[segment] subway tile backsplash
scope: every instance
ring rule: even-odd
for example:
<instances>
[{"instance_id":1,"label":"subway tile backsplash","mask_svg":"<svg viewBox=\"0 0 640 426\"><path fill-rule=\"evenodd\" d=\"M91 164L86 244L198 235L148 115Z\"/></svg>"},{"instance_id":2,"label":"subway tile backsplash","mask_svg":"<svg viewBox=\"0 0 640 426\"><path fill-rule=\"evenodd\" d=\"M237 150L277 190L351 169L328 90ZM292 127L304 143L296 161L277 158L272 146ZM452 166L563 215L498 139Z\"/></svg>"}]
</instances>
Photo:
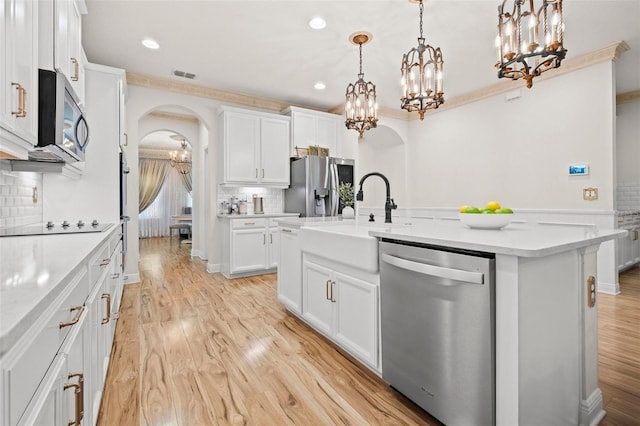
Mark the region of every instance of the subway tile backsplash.
<instances>
[{"instance_id":1,"label":"subway tile backsplash","mask_svg":"<svg viewBox=\"0 0 640 426\"><path fill-rule=\"evenodd\" d=\"M0 228L27 225L41 223L43 219L42 186L42 173L20 172L10 172L4 169L0 163ZM34 199L34 188L36 188L37 198Z\"/></svg>"},{"instance_id":2,"label":"subway tile backsplash","mask_svg":"<svg viewBox=\"0 0 640 426\"><path fill-rule=\"evenodd\" d=\"M254 194L263 198L263 209L264 213L280 213L284 211L284 195L282 189L247 187L219 187L217 198L217 213L220 213L220 204L224 201L230 201L231 196L236 196L241 200L245 200L248 202L247 206L249 214L253 213L253 203L252 198Z\"/></svg>"},{"instance_id":3,"label":"subway tile backsplash","mask_svg":"<svg viewBox=\"0 0 640 426\"><path fill-rule=\"evenodd\" d=\"M640 183L622 183L617 185L616 192L616 211L635 211L640 210Z\"/></svg>"}]
</instances>

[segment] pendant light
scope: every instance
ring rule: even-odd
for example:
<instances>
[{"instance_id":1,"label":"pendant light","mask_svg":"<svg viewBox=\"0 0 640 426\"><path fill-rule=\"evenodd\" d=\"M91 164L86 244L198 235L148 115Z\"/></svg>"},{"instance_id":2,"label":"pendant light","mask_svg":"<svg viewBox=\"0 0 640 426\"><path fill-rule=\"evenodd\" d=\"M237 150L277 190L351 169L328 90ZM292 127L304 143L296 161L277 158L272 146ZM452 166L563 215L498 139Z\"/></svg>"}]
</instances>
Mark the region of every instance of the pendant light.
<instances>
[{"instance_id":1,"label":"pendant light","mask_svg":"<svg viewBox=\"0 0 640 426\"><path fill-rule=\"evenodd\" d=\"M365 82L362 67L362 46L372 40L372 34L365 32L359 32L351 35L350 40L353 44L357 44L359 48L360 67L357 81L353 84L349 84L346 90L346 102L345 111L346 119L345 124L348 129L353 129L359 132L359 139L362 139L364 131L375 128L378 120L377 113L376 86L371 82Z\"/></svg>"},{"instance_id":2,"label":"pendant light","mask_svg":"<svg viewBox=\"0 0 640 426\"><path fill-rule=\"evenodd\" d=\"M422 0L408 0L413 3L419 3L420 17L420 34L417 47L404 54L401 65L403 94L401 98L401 108L410 112L417 111L422 121L426 110L438 108L444 102L443 79L443 62L442 53L439 47L435 49L431 46L426 44L423 35L423 10L424 6Z\"/></svg>"},{"instance_id":3,"label":"pendant light","mask_svg":"<svg viewBox=\"0 0 640 426\"><path fill-rule=\"evenodd\" d=\"M170 152L170 165L175 168L181 174L189 174L191 171L191 167L192 165L190 152L187 148L188 144L187 145L186 139L179 135L175 134L170 136L171 138L180 142L182 151L181 153L174 151Z\"/></svg>"},{"instance_id":4,"label":"pendant light","mask_svg":"<svg viewBox=\"0 0 640 426\"><path fill-rule=\"evenodd\" d=\"M563 45L564 33L564 24L562 10L562 0L542 0L541 8L536 11L534 5L534 0L513 0L513 7L510 12L505 10L505 6L508 0L504 0L499 7L498 35L496 39L498 78L525 79L527 87L532 88L532 79L551 69L559 67L567 52Z\"/></svg>"}]
</instances>

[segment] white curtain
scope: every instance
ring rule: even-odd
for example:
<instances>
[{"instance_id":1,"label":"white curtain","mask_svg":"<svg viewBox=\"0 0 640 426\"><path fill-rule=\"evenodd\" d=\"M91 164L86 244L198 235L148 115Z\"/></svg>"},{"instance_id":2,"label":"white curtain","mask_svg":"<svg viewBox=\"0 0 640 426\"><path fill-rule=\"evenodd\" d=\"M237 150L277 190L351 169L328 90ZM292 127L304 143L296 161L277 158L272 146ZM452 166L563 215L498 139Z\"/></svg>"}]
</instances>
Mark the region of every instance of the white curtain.
<instances>
[{"instance_id":1,"label":"white curtain","mask_svg":"<svg viewBox=\"0 0 640 426\"><path fill-rule=\"evenodd\" d=\"M171 216L183 214L185 207L192 207L192 202L191 195L187 192L181 176L174 167L168 167L168 172L164 183L157 197L149 207L139 214L139 234L140 238L170 236L169 226L174 222Z\"/></svg>"}]
</instances>

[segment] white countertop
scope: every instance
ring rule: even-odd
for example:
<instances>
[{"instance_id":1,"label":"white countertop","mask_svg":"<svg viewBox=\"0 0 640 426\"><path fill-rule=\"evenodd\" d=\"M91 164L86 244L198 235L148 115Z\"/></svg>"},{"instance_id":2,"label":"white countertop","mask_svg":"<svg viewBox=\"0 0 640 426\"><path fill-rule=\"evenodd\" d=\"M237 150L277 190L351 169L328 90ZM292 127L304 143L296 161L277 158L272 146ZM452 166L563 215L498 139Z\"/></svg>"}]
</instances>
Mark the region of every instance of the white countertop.
<instances>
[{"instance_id":1,"label":"white countertop","mask_svg":"<svg viewBox=\"0 0 640 426\"><path fill-rule=\"evenodd\" d=\"M567 225L512 223L501 230L471 229L457 220L440 220L436 219L415 224L399 223L386 224L381 222L371 222L361 219L345 219L338 217L309 217L286 219L278 221L279 225L310 228L327 228L328 233L344 232L360 235L367 234L374 237L425 244L525 257L541 257L599 243L628 235L626 230L612 229L599 229L590 225L579 226ZM350 224L354 227L350 232L347 228ZM331 230L332 225L341 225L333 230Z\"/></svg>"},{"instance_id":2,"label":"white countertop","mask_svg":"<svg viewBox=\"0 0 640 426\"><path fill-rule=\"evenodd\" d=\"M289 217L296 218L300 215L297 213L265 213L261 214L218 214L217 217L223 219L233 219L256 218L262 218L267 217L265 218L280 217Z\"/></svg>"},{"instance_id":3,"label":"white countertop","mask_svg":"<svg viewBox=\"0 0 640 426\"><path fill-rule=\"evenodd\" d=\"M600 243L625 236L628 231L612 229L598 229L593 226L541 225L529 225L513 223L500 230L472 229L456 220L433 220L435 221L414 225L397 225L391 224L387 227L376 227L369 231L369 235L376 237L418 243L524 257L542 257Z\"/></svg>"},{"instance_id":4,"label":"white countertop","mask_svg":"<svg viewBox=\"0 0 640 426\"><path fill-rule=\"evenodd\" d=\"M94 233L9 237L0 237L0 357L11 347L63 289L66 282L88 256L113 234L118 227L111 227L104 232Z\"/></svg>"}]
</instances>

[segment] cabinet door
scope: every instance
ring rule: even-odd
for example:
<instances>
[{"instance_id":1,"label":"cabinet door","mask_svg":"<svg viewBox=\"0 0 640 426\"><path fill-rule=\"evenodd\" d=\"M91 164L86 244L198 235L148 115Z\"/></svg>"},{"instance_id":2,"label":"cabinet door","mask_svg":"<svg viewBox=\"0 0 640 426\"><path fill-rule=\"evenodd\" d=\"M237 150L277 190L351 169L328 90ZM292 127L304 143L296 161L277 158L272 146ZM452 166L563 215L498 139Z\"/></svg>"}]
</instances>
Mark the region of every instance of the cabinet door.
<instances>
[{"instance_id":1,"label":"cabinet door","mask_svg":"<svg viewBox=\"0 0 640 426\"><path fill-rule=\"evenodd\" d=\"M73 88L80 99L80 103L83 104L84 84L84 76L81 37L81 15L78 9L76 1L69 1L68 10L68 30L67 34L68 52L68 56L66 60L68 64L68 74L66 74Z\"/></svg>"},{"instance_id":2,"label":"cabinet door","mask_svg":"<svg viewBox=\"0 0 640 426\"><path fill-rule=\"evenodd\" d=\"M300 148L306 148L311 145L316 145L316 118L312 115L294 111L292 115L293 143ZM292 155L295 155L295 147L294 145Z\"/></svg>"},{"instance_id":3,"label":"cabinet door","mask_svg":"<svg viewBox=\"0 0 640 426\"><path fill-rule=\"evenodd\" d=\"M2 5L4 19L2 23L4 32L0 40L3 55L0 59L2 63L0 74L1 91L3 94L0 107L0 121L2 126L27 142L23 148L29 149L37 144L37 119L38 75L37 24L37 2L30 0L5 0Z\"/></svg>"},{"instance_id":4,"label":"cabinet door","mask_svg":"<svg viewBox=\"0 0 640 426\"><path fill-rule=\"evenodd\" d=\"M343 347L355 356L376 369L378 364L378 286L337 272L333 274L335 283L334 290L335 308L335 340Z\"/></svg>"},{"instance_id":5,"label":"cabinet door","mask_svg":"<svg viewBox=\"0 0 640 426\"><path fill-rule=\"evenodd\" d=\"M267 264L269 268L276 268L278 265L280 256L279 249L279 233L277 228L268 228L268 260Z\"/></svg>"},{"instance_id":6,"label":"cabinet door","mask_svg":"<svg viewBox=\"0 0 640 426\"><path fill-rule=\"evenodd\" d=\"M325 267L321 266L309 261L303 261L303 293L302 315L313 327L329 336L332 336L332 331L333 303L330 298L332 289L331 270Z\"/></svg>"},{"instance_id":7,"label":"cabinet door","mask_svg":"<svg viewBox=\"0 0 640 426\"><path fill-rule=\"evenodd\" d=\"M230 268L230 273L238 273L266 269L267 238L266 233L264 228L251 229L235 230L231 232L231 245Z\"/></svg>"},{"instance_id":8,"label":"cabinet door","mask_svg":"<svg viewBox=\"0 0 640 426\"><path fill-rule=\"evenodd\" d=\"M630 259L632 264L636 264L640 262L640 228L634 228L629 231L630 233L629 237L631 241L630 254Z\"/></svg>"},{"instance_id":9,"label":"cabinet door","mask_svg":"<svg viewBox=\"0 0 640 426\"><path fill-rule=\"evenodd\" d=\"M260 156L261 160L260 181L263 183L277 183L289 185L289 142L290 132L288 120L265 118L261 118L261 143Z\"/></svg>"},{"instance_id":10,"label":"cabinet door","mask_svg":"<svg viewBox=\"0 0 640 426\"><path fill-rule=\"evenodd\" d=\"M277 291L278 299L290 310L301 315L302 279L302 258L298 234L298 230L286 228L281 228L279 235L279 255L277 278Z\"/></svg>"},{"instance_id":11,"label":"cabinet door","mask_svg":"<svg viewBox=\"0 0 640 426\"><path fill-rule=\"evenodd\" d=\"M257 161L260 137L260 118L252 115L233 112L225 112L224 116L225 180L226 182L257 183L259 174Z\"/></svg>"},{"instance_id":12,"label":"cabinet door","mask_svg":"<svg viewBox=\"0 0 640 426\"><path fill-rule=\"evenodd\" d=\"M339 156L338 151L337 139L339 122L337 118L319 117L317 119L317 127L316 136L317 134L316 144L320 146L329 148L330 154L332 156Z\"/></svg>"}]
</instances>

